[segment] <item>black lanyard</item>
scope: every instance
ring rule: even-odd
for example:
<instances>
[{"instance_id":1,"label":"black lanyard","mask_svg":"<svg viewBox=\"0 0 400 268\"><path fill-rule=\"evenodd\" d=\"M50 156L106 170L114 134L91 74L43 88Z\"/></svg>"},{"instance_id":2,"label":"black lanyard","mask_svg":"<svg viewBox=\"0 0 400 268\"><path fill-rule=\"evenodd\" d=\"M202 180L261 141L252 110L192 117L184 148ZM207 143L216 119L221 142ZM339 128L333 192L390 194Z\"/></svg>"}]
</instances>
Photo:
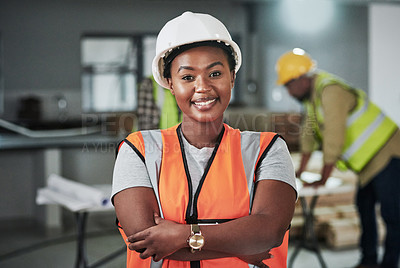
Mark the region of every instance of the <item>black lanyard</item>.
<instances>
[{"instance_id":1,"label":"black lanyard","mask_svg":"<svg viewBox=\"0 0 400 268\"><path fill-rule=\"evenodd\" d=\"M186 175L188 184L189 198L188 207L187 205L185 220L188 224L198 223L198 216L197 203L198 199L201 189L209 170L217 152L225 130L225 128L222 129L217 139L216 144L213 151L211 156L208 161L204 172L195 193L194 198L192 198L193 187L185 153L183 140L181 135L183 135L181 129L181 123L177 129L177 135L179 140L182 157ZM190 213L192 205L193 201L193 211L192 216Z\"/></svg>"}]
</instances>

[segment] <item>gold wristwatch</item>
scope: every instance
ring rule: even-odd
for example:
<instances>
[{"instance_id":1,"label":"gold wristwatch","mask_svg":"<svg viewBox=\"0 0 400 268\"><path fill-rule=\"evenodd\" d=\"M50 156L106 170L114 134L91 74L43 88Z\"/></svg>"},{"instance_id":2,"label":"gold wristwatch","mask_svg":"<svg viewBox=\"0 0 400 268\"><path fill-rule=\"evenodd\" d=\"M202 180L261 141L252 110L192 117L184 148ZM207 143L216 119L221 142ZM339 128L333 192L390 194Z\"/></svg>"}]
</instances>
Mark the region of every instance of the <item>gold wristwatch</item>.
<instances>
[{"instance_id":1,"label":"gold wristwatch","mask_svg":"<svg viewBox=\"0 0 400 268\"><path fill-rule=\"evenodd\" d=\"M198 224L191 224L191 235L190 235L188 240L187 241L191 249L191 252L194 253L197 251L200 251L201 249L204 245L205 241Z\"/></svg>"}]
</instances>

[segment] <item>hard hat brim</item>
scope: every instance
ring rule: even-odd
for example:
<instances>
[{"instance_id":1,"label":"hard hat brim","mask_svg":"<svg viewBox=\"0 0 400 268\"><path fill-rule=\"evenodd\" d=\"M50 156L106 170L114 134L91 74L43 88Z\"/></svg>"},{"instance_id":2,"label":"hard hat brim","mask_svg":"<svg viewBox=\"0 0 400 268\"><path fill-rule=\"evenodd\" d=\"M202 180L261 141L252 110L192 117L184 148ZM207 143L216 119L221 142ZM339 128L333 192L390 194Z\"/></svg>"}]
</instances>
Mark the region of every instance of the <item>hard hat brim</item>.
<instances>
[{"instance_id":1,"label":"hard hat brim","mask_svg":"<svg viewBox=\"0 0 400 268\"><path fill-rule=\"evenodd\" d=\"M169 89L171 89L166 78L163 76L164 68L164 58L166 54L170 49L166 49L157 54L154 58L152 64L152 68L153 76L156 82L163 87ZM228 40L223 40L216 39L212 40L199 40L195 42L191 42L194 43L208 41L218 41L223 42L228 44L232 47L233 51L235 54L236 63L235 68L235 73L237 73L241 65L242 61L242 57L241 52L239 47L234 41ZM175 48L183 45L192 44L190 43L184 43L177 45Z\"/></svg>"}]
</instances>

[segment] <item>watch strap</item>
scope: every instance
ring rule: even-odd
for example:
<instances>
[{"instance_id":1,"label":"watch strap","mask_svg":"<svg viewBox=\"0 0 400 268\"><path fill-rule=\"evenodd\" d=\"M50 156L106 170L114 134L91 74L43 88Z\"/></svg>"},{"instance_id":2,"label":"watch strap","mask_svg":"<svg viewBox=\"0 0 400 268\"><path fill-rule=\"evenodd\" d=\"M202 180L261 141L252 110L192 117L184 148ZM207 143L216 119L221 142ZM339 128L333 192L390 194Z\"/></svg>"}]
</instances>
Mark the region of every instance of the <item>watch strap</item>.
<instances>
[{"instance_id":1,"label":"watch strap","mask_svg":"<svg viewBox=\"0 0 400 268\"><path fill-rule=\"evenodd\" d=\"M200 228L201 227L197 224L191 224L191 232L194 234L201 233Z\"/></svg>"}]
</instances>

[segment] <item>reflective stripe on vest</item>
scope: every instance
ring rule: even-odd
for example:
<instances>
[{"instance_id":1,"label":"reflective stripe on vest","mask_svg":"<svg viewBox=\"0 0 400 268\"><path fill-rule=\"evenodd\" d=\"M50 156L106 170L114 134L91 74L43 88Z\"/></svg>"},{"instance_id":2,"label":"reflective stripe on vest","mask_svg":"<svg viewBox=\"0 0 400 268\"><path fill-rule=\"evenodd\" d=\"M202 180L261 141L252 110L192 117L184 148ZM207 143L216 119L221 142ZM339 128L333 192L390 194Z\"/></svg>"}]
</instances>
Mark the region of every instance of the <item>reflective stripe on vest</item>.
<instances>
[{"instance_id":1,"label":"reflective stripe on vest","mask_svg":"<svg viewBox=\"0 0 400 268\"><path fill-rule=\"evenodd\" d=\"M213 153L212 160L206 169L205 174L199 183L199 189L192 199L192 195L190 175L184 161L185 155L179 136L179 126L163 130L154 130L137 132L129 135L126 141L134 146L139 153L144 157L146 166L154 191L163 218L185 224L189 222L208 223L219 223L249 215L253 201L255 173L258 164L265 156L270 147L278 136L274 133L241 132L224 124L224 132L218 147ZM284 241L280 247L272 249L271 253L275 257L264 262L272 268L286 267L288 236L287 231ZM222 267L254 267L236 258L224 258L200 261L200 265L205 268ZM138 257L138 253L128 250L127 267L152 267L161 263L150 263L149 259L143 260ZM162 263L162 267L190 267L190 262L165 259ZM190 208L193 201L193 215Z\"/></svg>"},{"instance_id":2,"label":"reflective stripe on vest","mask_svg":"<svg viewBox=\"0 0 400 268\"><path fill-rule=\"evenodd\" d=\"M315 82L316 97L314 101L306 103L307 110L312 112L318 123L314 125L317 136L323 139L321 128L324 124L324 116L321 103L321 95L324 88L330 85L336 84L347 90L355 94L357 103L355 108L347 118L346 127L345 139L341 157L348 167L356 172L360 172L371 159L382 147L397 129L397 125L388 117L384 115L380 109L374 104L368 100L366 95L362 90L353 88L344 81L326 72L319 73Z\"/></svg>"}]
</instances>

